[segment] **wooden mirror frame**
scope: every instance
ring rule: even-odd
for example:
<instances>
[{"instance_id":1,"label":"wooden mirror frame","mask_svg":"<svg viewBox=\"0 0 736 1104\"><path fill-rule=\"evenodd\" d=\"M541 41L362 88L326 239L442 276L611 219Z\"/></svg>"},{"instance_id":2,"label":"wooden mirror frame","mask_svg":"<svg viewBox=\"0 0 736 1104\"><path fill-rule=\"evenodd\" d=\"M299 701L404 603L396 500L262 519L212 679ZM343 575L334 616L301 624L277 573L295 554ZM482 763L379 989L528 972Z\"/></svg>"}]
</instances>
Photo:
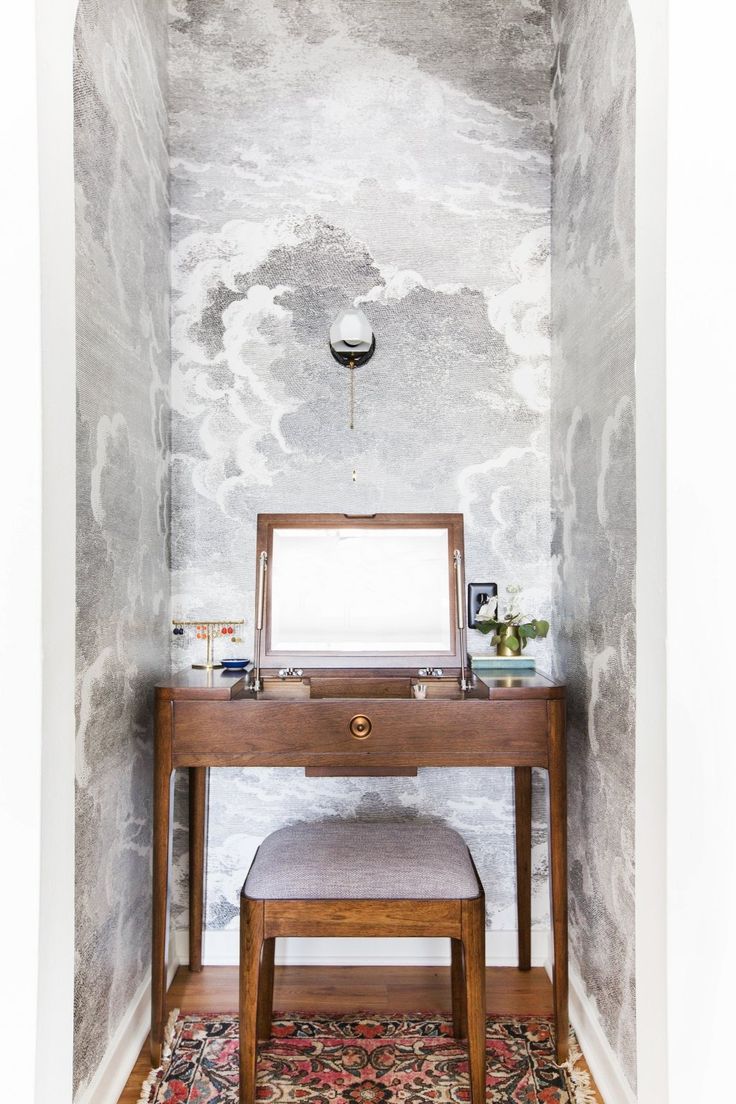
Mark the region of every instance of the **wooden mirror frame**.
<instances>
[{"instance_id":1,"label":"wooden mirror frame","mask_svg":"<svg viewBox=\"0 0 736 1104\"><path fill-rule=\"evenodd\" d=\"M455 549L460 552L464 562L464 530L462 514L415 513L365 515L327 514L258 514L257 521L256 575L256 603L259 595L259 567L262 551L268 555L264 608L264 617L259 666L270 671L293 667L303 669L400 669L415 670L422 667L442 668L447 674L456 672L462 667L460 634L457 617L457 588L454 559ZM269 582L274 530L283 528L303 529L366 528L385 529L444 529L448 536L448 586L452 650L418 654L381 652L353 654L341 652L274 652L271 647L271 598Z\"/></svg>"}]
</instances>

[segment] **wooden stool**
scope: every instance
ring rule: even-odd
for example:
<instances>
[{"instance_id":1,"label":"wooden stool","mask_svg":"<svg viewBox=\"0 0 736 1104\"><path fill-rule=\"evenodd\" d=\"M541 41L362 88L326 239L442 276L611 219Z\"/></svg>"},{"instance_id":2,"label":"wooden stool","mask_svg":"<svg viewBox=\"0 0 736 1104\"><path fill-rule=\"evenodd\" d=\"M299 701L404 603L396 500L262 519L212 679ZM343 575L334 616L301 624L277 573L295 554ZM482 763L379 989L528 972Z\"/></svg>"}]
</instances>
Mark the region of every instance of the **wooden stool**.
<instances>
[{"instance_id":1,"label":"wooden stool","mask_svg":"<svg viewBox=\"0 0 736 1104\"><path fill-rule=\"evenodd\" d=\"M268 837L257 852L241 893L240 973L240 1104L255 1103L257 1042L271 1035L275 938L284 936L321 937L447 937L451 938L453 1032L458 1039L467 1037L472 1104L485 1103L485 896L468 849L461 836L449 828L409 824L334 822L281 829Z\"/></svg>"}]
</instances>

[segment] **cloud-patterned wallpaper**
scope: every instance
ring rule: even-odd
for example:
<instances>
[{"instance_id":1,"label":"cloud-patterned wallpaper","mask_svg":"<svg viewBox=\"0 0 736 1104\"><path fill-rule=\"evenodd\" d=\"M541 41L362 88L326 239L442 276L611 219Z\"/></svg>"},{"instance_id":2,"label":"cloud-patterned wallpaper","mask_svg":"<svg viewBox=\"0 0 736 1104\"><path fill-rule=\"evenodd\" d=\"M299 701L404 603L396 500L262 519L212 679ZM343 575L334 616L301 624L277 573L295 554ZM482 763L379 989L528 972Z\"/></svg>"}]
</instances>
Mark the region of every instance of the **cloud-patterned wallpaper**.
<instances>
[{"instance_id":1,"label":"cloud-patterned wallpaper","mask_svg":"<svg viewBox=\"0 0 736 1104\"><path fill-rule=\"evenodd\" d=\"M552 480L554 580L553 622L557 672L568 680L569 801L571 953L607 1037L633 1088L636 1082L634 861L635 655L635 567L636 552L634 396L634 214L635 50L632 21L626 0L555 0L552 18L558 56L553 76L553 122L554 126L552 248L553 353L552 390Z\"/></svg>"},{"instance_id":2,"label":"cloud-patterned wallpaper","mask_svg":"<svg viewBox=\"0 0 736 1104\"><path fill-rule=\"evenodd\" d=\"M189 665L197 642L170 636L169 616L247 616L246 641L252 638L255 518L258 511L462 511L466 519L467 577L523 584L529 610L552 621L552 636L534 651L569 680L572 954L611 1043L634 1084L633 766L634 718L633 32L624 0L552 0L528 0L439 0L430 14L421 0L309 0L171 0L169 10L143 0L81 0L75 45L78 391L76 1087L85 1088L148 969L150 912L151 686L168 669ZM489 926L515 928L512 789L509 771L422 771L417 779L306 780L301 771L230 771L211 775L206 921L212 931L234 926L242 876L257 841L279 825L320 817L413 818L450 823L467 837L488 888ZM349 430L347 373L329 357L326 333L339 308L360 303L378 334L375 359L356 374L356 429ZM534 921L548 923L542 776L535 779ZM177 792L175 917L186 927L186 796L184 779ZM554 334L550 389L550 305Z\"/></svg>"},{"instance_id":3,"label":"cloud-patterned wallpaper","mask_svg":"<svg viewBox=\"0 0 736 1104\"><path fill-rule=\"evenodd\" d=\"M169 288L169 222L166 93L166 15L162 7L142 0L81 0L75 35L75 126L77 269L77 671L75 1093L85 1089L149 968L152 725L151 687L169 668L168 474Z\"/></svg>"},{"instance_id":4,"label":"cloud-patterned wallpaper","mask_svg":"<svg viewBox=\"0 0 736 1104\"><path fill-rule=\"evenodd\" d=\"M550 186L549 70L552 54L549 14L544 0L455 0L428 8L419 0L376 0L368 6L348 0L173 1L170 36L170 129L172 228L172 605L175 615L247 616L252 639L255 520L258 511L464 511L468 577L522 583L537 616L550 606L549 426ZM218 771L211 778L206 923L214 929L235 925L238 892L255 840L284 823L327 816L439 818L465 832L487 880L490 925L515 928L512 798L508 771L423 772L417 780L306 781L301 771ZM356 378L356 429L348 429L348 375L329 356L327 331L339 308L360 303L377 332L378 353ZM546 922L546 844L538 821L535 838L535 919ZM192 643L174 641L174 666L190 663ZM186 859L177 865L183 889Z\"/></svg>"}]
</instances>

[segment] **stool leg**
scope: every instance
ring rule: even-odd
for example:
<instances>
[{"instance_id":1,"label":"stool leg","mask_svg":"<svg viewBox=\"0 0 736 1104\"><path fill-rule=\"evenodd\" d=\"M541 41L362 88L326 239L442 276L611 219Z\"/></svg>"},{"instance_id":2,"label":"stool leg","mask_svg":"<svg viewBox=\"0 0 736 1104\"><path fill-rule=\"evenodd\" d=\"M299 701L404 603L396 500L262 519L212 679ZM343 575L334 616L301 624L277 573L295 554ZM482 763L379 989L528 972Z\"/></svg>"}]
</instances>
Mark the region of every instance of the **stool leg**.
<instances>
[{"instance_id":1,"label":"stool leg","mask_svg":"<svg viewBox=\"0 0 736 1104\"><path fill-rule=\"evenodd\" d=\"M467 1029L466 1024L465 983L463 960L463 948L462 941L458 939L451 939L451 975L453 1031L455 1038L460 1039L466 1038Z\"/></svg>"},{"instance_id":2,"label":"stool leg","mask_svg":"<svg viewBox=\"0 0 736 1104\"><path fill-rule=\"evenodd\" d=\"M486 1020L485 997L485 911L484 896L474 899L462 900L462 939L464 956L466 987L467 1029L471 1099L472 1104L485 1104L486 1094Z\"/></svg>"},{"instance_id":3,"label":"stool leg","mask_svg":"<svg viewBox=\"0 0 736 1104\"><path fill-rule=\"evenodd\" d=\"M275 938L264 939L260 972L258 1002L258 1040L269 1040L271 1033L273 1003Z\"/></svg>"},{"instance_id":4,"label":"stool leg","mask_svg":"<svg viewBox=\"0 0 736 1104\"><path fill-rule=\"evenodd\" d=\"M259 979L263 940L263 902L241 897L240 956L239 1019L240 1065L240 1104L255 1104L257 1057L257 1030Z\"/></svg>"}]
</instances>

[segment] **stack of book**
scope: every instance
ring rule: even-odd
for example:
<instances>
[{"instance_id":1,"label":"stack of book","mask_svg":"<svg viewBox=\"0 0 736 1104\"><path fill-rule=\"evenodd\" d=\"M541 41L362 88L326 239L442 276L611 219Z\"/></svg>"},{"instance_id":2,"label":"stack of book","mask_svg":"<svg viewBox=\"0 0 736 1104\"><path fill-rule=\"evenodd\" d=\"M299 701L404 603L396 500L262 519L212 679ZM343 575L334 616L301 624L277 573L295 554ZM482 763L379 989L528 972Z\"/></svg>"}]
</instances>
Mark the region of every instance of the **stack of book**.
<instances>
[{"instance_id":1,"label":"stack of book","mask_svg":"<svg viewBox=\"0 0 736 1104\"><path fill-rule=\"evenodd\" d=\"M506 657L499 656L489 653L484 653L479 655L470 655L471 668L478 671L517 671L527 673L535 671L536 667L535 657L526 655Z\"/></svg>"}]
</instances>

